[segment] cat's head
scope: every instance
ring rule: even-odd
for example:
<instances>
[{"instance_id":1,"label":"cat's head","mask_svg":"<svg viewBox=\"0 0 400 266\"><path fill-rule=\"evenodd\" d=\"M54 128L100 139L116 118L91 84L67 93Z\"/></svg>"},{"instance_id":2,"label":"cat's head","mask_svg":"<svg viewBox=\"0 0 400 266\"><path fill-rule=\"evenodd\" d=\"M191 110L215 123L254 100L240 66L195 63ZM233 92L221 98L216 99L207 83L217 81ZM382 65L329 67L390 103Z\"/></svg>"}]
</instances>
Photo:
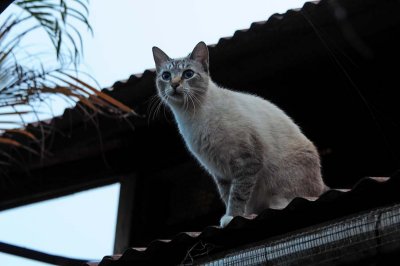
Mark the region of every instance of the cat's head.
<instances>
[{"instance_id":1,"label":"cat's head","mask_svg":"<svg viewBox=\"0 0 400 266\"><path fill-rule=\"evenodd\" d=\"M201 42L196 45L191 54L184 58L176 59L172 59L160 49L156 47L153 47L153 54L156 67L156 83L159 96L167 103L174 106L190 106L200 102L207 90L210 79L209 74L209 56L207 47L204 42Z\"/></svg>"}]
</instances>

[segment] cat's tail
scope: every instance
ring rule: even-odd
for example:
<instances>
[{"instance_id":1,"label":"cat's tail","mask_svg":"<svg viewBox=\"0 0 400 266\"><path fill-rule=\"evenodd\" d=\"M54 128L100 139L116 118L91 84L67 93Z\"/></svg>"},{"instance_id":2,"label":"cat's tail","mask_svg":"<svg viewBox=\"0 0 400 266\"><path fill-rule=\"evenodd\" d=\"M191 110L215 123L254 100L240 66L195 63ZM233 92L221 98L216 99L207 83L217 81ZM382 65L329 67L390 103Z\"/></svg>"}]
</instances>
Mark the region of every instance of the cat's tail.
<instances>
[{"instance_id":1,"label":"cat's tail","mask_svg":"<svg viewBox=\"0 0 400 266\"><path fill-rule=\"evenodd\" d=\"M343 189L335 188L331 188L328 186L326 184L323 190L322 194L327 192L328 191L335 190L333 191L348 192L352 189Z\"/></svg>"},{"instance_id":2,"label":"cat's tail","mask_svg":"<svg viewBox=\"0 0 400 266\"><path fill-rule=\"evenodd\" d=\"M325 186L325 187L323 191L323 193L324 193L331 190L343 192L348 192L352 190L353 189L345 189L335 188L331 188L326 185ZM377 182L385 182L389 180L391 178L389 177L366 177L369 179L373 180ZM357 186L357 185L358 184L354 185Z\"/></svg>"}]
</instances>

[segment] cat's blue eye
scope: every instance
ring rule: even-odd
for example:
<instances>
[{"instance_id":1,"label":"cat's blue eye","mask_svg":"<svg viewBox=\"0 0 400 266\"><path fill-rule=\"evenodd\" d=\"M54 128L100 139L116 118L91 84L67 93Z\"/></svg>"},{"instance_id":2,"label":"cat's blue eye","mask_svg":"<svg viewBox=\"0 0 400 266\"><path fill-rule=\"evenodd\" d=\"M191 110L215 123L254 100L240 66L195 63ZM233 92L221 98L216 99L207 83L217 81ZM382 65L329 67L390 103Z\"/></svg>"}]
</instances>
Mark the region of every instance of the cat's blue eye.
<instances>
[{"instance_id":1,"label":"cat's blue eye","mask_svg":"<svg viewBox=\"0 0 400 266\"><path fill-rule=\"evenodd\" d=\"M167 72L163 72L161 76L163 80L168 81L171 79L171 73L166 71Z\"/></svg>"},{"instance_id":2,"label":"cat's blue eye","mask_svg":"<svg viewBox=\"0 0 400 266\"><path fill-rule=\"evenodd\" d=\"M194 71L189 69L190 70L185 70L182 75L182 76L184 79L188 79L192 77L193 77L194 73Z\"/></svg>"}]
</instances>

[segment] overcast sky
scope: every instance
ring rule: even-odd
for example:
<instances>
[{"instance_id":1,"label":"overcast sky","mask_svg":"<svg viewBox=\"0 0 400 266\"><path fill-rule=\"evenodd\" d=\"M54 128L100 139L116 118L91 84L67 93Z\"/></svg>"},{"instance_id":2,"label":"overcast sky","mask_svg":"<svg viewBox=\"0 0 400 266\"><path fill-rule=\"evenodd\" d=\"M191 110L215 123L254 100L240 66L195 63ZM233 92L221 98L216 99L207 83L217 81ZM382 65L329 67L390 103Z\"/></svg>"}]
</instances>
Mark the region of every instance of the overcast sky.
<instances>
[{"instance_id":1,"label":"overcast sky","mask_svg":"<svg viewBox=\"0 0 400 266\"><path fill-rule=\"evenodd\" d=\"M167 1L157 0L136 1L128 0L91 0L90 5L90 18L94 31L94 37L84 33L85 47L84 68L97 79L102 87L110 87L115 81L127 79L132 73L141 73L146 69L154 67L151 50L152 46L158 46L173 58L187 55L200 40L209 44L217 43L219 38L233 35L235 30L248 28L252 22L266 20L274 13L281 13L291 8L301 7L305 0L249 0L245 1L231 0L209 0L197 1L171 0ZM77 194L71 196L14 209L0 213L0 241L26 246L55 254L81 258L101 259L105 255L111 254L113 248L119 185L112 186ZM26 266L47 265L0 253L0 266ZM54 108L55 114L61 114L66 105L56 102ZM35 43L43 39L43 35L31 36L28 42ZM12 11L11 7L2 14L3 18Z\"/></svg>"}]
</instances>

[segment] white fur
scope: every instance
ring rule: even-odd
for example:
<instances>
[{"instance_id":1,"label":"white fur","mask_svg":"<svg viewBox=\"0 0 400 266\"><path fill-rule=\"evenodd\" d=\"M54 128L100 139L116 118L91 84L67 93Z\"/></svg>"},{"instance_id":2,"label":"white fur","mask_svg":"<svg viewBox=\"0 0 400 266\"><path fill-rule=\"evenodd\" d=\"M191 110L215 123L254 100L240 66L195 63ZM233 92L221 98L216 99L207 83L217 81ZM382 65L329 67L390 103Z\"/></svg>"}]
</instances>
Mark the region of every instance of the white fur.
<instances>
[{"instance_id":1,"label":"white fur","mask_svg":"<svg viewBox=\"0 0 400 266\"><path fill-rule=\"evenodd\" d=\"M287 150L297 145L299 141L306 143L310 142L303 135L300 130L284 112L273 104L257 96L245 93L236 92L219 87L211 81L205 98L201 106L197 106L195 112L186 112L182 109L178 108L172 108L179 130L185 141L189 149L209 172L213 174L217 173L229 177L224 170L209 164L208 165L207 154L198 154L193 144L193 140L203 131L212 131L215 129L209 127L211 121L220 120L219 124L228 126L230 131L235 132L245 131L249 128L253 128L261 137L268 150L268 154L266 154L265 162L277 159L286 155ZM225 135L224 138L235 137L234 135ZM231 147L225 147L226 150Z\"/></svg>"},{"instance_id":2,"label":"white fur","mask_svg":"<svg viewBox=\"0 0 400 266\"><path fill-rule=\"evenodd\" d=\"M208 71L208 49L201 41L187 58L173 60L157 47L152 48L157 70L156 82L160 98L171 108L174 114L179 130L189 150L206 170L213 176L226 207L226 214L221 218L220 225L225 227L235 215L246 216L260 212L266 208L283 209L294 197L318 197L326 188L321 177L319 156L314 144L304 136L298 126L280 109L272 103L257 96L221 88L211 81ZM183 75L188 68L195 74L188 78ZM168 79L163 78L162 73L170 74Z\"/></svg>"},{"instance_id":3,"label":"white fur","mask_svg":"<svg viewBox=\"0 0 400 266\"><path fill-rule=\"evenodd\" d=\"M236 92L218 87L211 80L201 105L196 106L192 112L188 112L184 109L171 107L176 119L179 130L192 154L198 159L203 167L216 179L219 175L232 181L232 174L228 166L219 164L209 159L211 154L202 154L195 143L197 138L203 133L207 131L214 137L210 139L210 145L216 147L221 155L229 157L238 148L234 146L237 136L246 136L245 132L250 129L255 131L261 138L265 151L263 155L264 168L268 169L271 163L277 164L281 167L286 167L275 162L280 162L291 156L293 150L305 148L317 151L313 145L301 132L298 126L280 109L272 103L257 96L245 93ZM242 215L247 215L258 212L268 207L282 210L295 196L309 196L302 192L297 194L287 190L284 186L297 178L280 173L277 177L268 176L268 172L264 171L257 181L245 211ZM313 178L321 193L325 187L319 174ZM229 214L225 214L221 220L221 226L226 226L233 217ZM302 185L294 181L291 185L295 186ZM226 132L221 137L221 131ZM274 178L281 179L287 180L274 180ZM293 174L289 170L287 174ZM272 197L271 193L276 193Z\"/></svg>"}]
</instances>

